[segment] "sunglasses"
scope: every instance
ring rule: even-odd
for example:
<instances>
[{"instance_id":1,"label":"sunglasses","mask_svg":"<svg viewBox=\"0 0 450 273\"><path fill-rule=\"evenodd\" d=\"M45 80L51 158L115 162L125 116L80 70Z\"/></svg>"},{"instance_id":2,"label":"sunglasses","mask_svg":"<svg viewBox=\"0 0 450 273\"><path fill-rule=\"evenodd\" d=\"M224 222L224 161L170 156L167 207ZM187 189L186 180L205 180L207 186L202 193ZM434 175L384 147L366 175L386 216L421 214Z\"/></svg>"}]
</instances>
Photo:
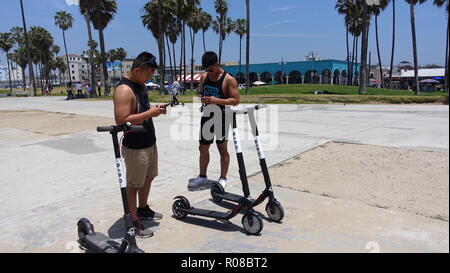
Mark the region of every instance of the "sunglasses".
<instances>
[{"instance_id":1,"label":"sunglasses","mask_svg":"<svg viewBox=\"0 0 450 273\"><path fill-rule=\"evenodd\" d=\"M140 66L141 66L148 63L152 64L152 68L155 69L159 66L157 65L156 61L156 57L154 55L151 59L150 57L150 60L147 61L142 63Z\"/></svg>"}]
</instances>

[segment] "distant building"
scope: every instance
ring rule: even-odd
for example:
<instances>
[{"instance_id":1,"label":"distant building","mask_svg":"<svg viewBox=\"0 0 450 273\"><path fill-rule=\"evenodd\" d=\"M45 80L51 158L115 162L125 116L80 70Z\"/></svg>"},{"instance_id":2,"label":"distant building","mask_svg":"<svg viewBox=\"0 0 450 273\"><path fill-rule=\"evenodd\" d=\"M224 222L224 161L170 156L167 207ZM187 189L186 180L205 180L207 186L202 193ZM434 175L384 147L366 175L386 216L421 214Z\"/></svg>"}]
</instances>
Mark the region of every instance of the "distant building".
<instances>
[{"instance_id":1,"label":"distant building","mask_svg":"<svg viewBox=\"0 0 450 273\"><path fill-rule=\"evenodd\" d=\"M73 54L69 54L68 57L69 61L70 75L71 79L69 79L69 73L67 70L62 76L63 82L67 82L71 81L73 83L81 82L90 80L90 71L91 67L85 58L79 55ZM96 69L95 81L101 80L100 69ZM64 63L67 63L66 55L59 57L63 59Z\"/></svg>"},{"instance_id":2,"label":"distant building","mask_svg":"<svg viewBox=\"0 0 450 273\"><path fill-rule=\"evenodd\" d=\"M12 66L11 71L11 81L13 86L19 86L23 85L23 78L22 69L18 66ZM9 79L8 66L0 66L0 82L2 86L9 86Z\"/></svg>"}]
</instances>

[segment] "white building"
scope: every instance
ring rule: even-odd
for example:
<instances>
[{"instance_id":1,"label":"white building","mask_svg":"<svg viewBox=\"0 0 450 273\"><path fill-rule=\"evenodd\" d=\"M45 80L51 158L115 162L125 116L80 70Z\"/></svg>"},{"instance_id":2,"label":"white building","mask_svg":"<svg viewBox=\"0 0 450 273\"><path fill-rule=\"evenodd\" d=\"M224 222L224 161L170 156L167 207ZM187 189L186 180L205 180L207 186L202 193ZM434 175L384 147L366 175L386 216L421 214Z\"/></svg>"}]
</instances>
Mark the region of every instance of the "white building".
<instances>
[{"instance_id":1,"label":"white building","mask_svg":"<svg viewBox=\"0 0 450 273\"><path fill-rule=\"evenodd\" d=\"M23 79L22 70L18 65L17 67L13 66L11 70L11 81L13 86L20 85L22 85ZM5 84L9 86L9 75L8 66L0 66L0 81L4 86Z\"/></svg>"},{"instance_id":2,"label":"white building","mask_svg":"<svg viewBox=\"0 0 450 273\"><path fill-rule=\"evenodd\" d=\"M72 81L70 82L75 83L89 80L89 74L90 68L89 70L88 64L80 55L70 54L68 56L69 61L70 75L71 79L69 79L69 72L64 73L62 78L63 82L67 82ZM67 63L67 60L65 54L64 56L59 57L63 59L64 63Z\"/></svg>"}]
</instances>

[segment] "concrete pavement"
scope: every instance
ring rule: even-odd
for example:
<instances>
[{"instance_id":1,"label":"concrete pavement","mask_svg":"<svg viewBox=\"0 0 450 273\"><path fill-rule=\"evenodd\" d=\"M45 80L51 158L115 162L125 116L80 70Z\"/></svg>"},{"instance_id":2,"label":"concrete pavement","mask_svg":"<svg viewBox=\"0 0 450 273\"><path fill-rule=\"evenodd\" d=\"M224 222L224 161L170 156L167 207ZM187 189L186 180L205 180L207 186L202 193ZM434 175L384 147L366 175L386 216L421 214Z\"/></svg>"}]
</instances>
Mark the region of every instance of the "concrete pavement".
<instances>
[{"instance_id":1,"label":"concrete pavement","mask_svg":"<svg viewBox=\"0 0 450 273\"><path fill-rule=\"evenodd\" d=\"M188 179L196 176L198 168L198 150L196 141L174 133L184 130L192 136L198 132L198 116L187 111L198 106L188 104L186 108L177 108L164 117L155 119L160 159L159 176L154 183L150 197L150 205L164 214L164 219L156 223L147 223L156 232L153 238L138 241L140 246L147 252L365 252L373 250L385 252L449 252L448 222L374 207L359 203L310 194L280 187L274 189L286 212L286 217L282 224L266 222L261 236L256 237L244 235L240 216L231 220L231 224L189 217L184 223L171 218L172 197L185 194L193 206L225 210L230 207L225 204L219 206L210 202L209 191L188 192L186 185ZM90 218L97 230L118 239L123 232L121 219L122 211L110 136L92 131L54 137L37 136L27 131L0 128L0 179L2 207L0 214L0 252L77 252L76 222L82 217ZM266 128L273 131L263 132L263 144L268 147L266 154L269 165L274 165L328 141L335 141L449 152L449 106L418 105L276 105L260 115L267 117ZM0 111L36 110L111 118L113 114L112 101L65 101L63 97L0 98ZM244 152L248 174L258 173L259 167L255 150L245 121L241 120ZM235 157L233 151L230 169L231 191L240 193ZM212 179L218 177L218 154L213 150L209 175ZM260 192L263 186L250 180L252 192ZM264 215L264 206L256 209Z\"/></svg>"}]
</instances>

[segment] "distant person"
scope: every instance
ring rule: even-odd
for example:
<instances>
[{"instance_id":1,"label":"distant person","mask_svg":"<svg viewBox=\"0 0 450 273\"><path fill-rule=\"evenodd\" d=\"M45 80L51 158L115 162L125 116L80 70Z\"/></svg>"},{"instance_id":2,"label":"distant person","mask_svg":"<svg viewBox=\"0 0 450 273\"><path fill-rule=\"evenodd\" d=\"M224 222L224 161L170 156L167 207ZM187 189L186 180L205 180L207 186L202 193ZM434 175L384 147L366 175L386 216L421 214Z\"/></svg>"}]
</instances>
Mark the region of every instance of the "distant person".
<instances>
[{"instance_id":1,"label":"distant person","mask_svg":"<svg viewBox=\"0 0 450 273\"><path fill-rule=\"evenodd\" d=\"M98 93L99 93L99 97L101 97L101 82L100 79L97 83Z\"/></svg>"},{"instance_id":2,"label":"distant person","mask_svg":"<svg viewBox=\"0 0 450 273\"><path fill-rule=\"evenodd\" d=\"M86 87L86 93L88 98L89 98L91 93L92 89L89 83L88 83Z\"/></svg>"},{"instance_id":3,"label":"distant person","mask_svg":"<svg viewBox=\"0 0 450 273\"><path fill-rule=\"evenodd\" d=\"M80 82L76 84L77 94L77 98L81 98L83 97L82 90L82 86Z\"/></svg>"},{"instance_id":4,"label":"distant person","mask_svg":"<svg viewBox=\"0 0 450 273\"><path fill-rule=\"evenodd\" d=\"M68 95L66 99L67 100L74 99L74 95L72 91L73 91L72 86L72 82L68 82L70 83L67 83L67 87L66 92L67 90Z\"/></svg>"}]
</instances>

